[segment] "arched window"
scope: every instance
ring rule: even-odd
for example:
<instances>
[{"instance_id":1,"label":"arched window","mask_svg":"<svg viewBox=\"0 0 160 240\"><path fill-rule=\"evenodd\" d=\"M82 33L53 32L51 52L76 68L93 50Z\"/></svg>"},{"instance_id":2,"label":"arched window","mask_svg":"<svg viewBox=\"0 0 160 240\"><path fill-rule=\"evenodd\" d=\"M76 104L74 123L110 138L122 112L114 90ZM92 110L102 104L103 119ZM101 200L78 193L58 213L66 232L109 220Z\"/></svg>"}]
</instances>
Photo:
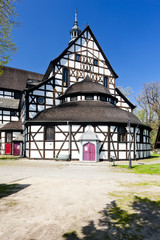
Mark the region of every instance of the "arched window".
<instances>
[{"instance_id":1,"label":"arched window","mask_svg":"<svg viewBox=\"0 0 160 240\"><path fill-rule=\"evenodd\" d=\"M104 87L108 88L108 77L106 76L104 76Z\"/></svg>"},{"instance_id":2,"label":"arched window","mask_svg":"<svg viewBox=\"0 0 160 240\"><path fill-rule=\"evenodd\" d=\"M63 86L68 87L69 77L69 70L67 68L63 68Z\"/></svg>"}]
</instances>

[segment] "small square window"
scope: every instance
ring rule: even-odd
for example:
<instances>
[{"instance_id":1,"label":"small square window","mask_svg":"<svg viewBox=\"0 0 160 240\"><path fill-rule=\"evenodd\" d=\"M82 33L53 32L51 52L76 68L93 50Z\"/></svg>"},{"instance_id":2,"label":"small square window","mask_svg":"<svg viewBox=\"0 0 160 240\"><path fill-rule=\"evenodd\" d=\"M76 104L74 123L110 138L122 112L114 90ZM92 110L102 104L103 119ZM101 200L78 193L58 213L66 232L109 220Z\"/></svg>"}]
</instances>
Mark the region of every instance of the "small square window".
<instances>
[{"instance_id":1,"label":"small square window","mask_svg":"<svg viewBox=\"0 0 160 240\"><path fill-rule=\"evenodd\" d=\"M93 62L94 66L98 66L98 60L96 59L95 58Z\"/></svg>"},{"instance_id":2,"label":"small square window","mask_svg":"<svg viewBox=\"0 0 160 240\"><path fill-rule=\"evenodd\" d=\"M77 54L75 56L75 60L80 62L81 60L81 55Z\"/></svg>"},{"instance_id":3,"label":"small square window","mask_svg":"<svg viewBox=\"0 0 160 240\"><path fill-rule=\"evenodd\" d=\"M14 92L14 98L16 99L20 99L20 92Z\"/></svg>"},{"instance_id":4,"label":"small square window","mask_svg":"<svg viewBox=\"0 0 160 240\"><path fill-rule=\"evenodd\" d=\"M12 116L16 116L16 112L15 111L11 111L10 115Z\"/></svg>"}]
</instances>

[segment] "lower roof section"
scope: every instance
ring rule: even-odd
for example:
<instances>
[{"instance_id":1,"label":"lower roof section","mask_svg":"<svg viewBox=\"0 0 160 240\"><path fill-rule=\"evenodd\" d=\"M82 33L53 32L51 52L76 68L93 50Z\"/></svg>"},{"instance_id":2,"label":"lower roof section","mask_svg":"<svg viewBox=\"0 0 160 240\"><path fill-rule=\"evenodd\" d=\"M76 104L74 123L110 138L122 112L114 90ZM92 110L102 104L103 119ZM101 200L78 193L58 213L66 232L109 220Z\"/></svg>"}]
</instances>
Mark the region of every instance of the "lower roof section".
<instances>
[{"instance_id":1,"label":"lower roof section","mask_svg":"<svg viewBox=\"0 0 160 240\"><path fill-rule=\"evenodd\" d=\"M123 123L127 124L129 120L131 124L141 125L145 126L133 113L123 110L116 106L110 103L101 101L74 101L76 102L72 102L64 103L59 105L45 110L37 114L36 117L31 120L27 121L27 123L40 123L67 122L74 122L80 123L78 122L89 123Z\"/></svg>"},{"instance_id":2,"label":"lower roof section","mask_svg":"<svg viewBox=\"0 0 160 240\"><path fill-rule=\"evenodd\" d=\"M10 122L4 125L0 130L0 131L4 132L2 131L22 131L23 130L22 125L22 121L12 121L14 122Z\"/></svg>"}]
</instances>

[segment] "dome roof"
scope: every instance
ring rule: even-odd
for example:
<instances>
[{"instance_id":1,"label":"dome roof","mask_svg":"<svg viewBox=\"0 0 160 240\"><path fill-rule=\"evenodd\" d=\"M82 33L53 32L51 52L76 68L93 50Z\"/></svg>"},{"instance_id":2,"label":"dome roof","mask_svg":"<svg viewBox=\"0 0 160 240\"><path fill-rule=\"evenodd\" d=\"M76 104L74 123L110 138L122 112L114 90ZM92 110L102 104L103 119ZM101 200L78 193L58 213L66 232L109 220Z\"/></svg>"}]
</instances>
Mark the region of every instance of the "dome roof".
<instances>
[{"instance_id":1,"label":"dome roof","mask_svg":"<svg viewBox=\"0 0 160 240\"><path fill-rule=\"evenodd\" d=\"M91 78L89 76L85 76L87 77L83 80L84 81L78 82L74 84L69 87L68 88L63 95L60 96L59 99L63 99L62 98L74 95L91 94L108 95L109 95L113 98L114 98L110 93L108 89L101 84L97 82L93 82Z\"/></svg>"},{"instance_id":2,"label":"dome roof","mask_svg":"<svg viewBox=\"0 0 160 240\"><path fill-rule=\"evenodd\" d=\"M41 122L39 123L46 122L64 122L71 121L69 122L79 123L81 122L89 124L90 123L123 123L127 124L130 118L131 124L142 125L144 125L133 113L123 110L116 106L108 102L98 101L76 101L74 102L66 102L57 106L52 107L45 110L37 114L30 122Z\"/></svg>"}]
</instances>

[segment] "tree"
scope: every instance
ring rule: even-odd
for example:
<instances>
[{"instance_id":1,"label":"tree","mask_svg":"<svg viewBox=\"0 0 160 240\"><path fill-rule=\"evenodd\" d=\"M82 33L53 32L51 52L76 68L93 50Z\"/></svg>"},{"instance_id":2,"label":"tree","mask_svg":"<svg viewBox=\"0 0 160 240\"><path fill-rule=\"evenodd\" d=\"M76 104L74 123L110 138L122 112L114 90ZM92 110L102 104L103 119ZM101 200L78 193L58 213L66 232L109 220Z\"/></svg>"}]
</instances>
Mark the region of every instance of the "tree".
<instances>
[{"instance_id":1,"label":"tree","mask_svg":"<svg viewBox=\"0 0 160 240\"><path fill-rule=\"evenodd\" d=\"M136 98L136 100L139 106L140 106L140 110L137 111L137 117L139 117L142 122L148 125L152 128L151 137L151 144L153 148L154 144L158 128L158 127L160 123L160 83L158 82L153 82L151 83L145 83L142 90L138 95Z\"/></svg>"},{"instance_id":2,"label":"tree","mask_svg":"<svg viewBox=\"0 0 160 240\"><path fill-rule=\"evenodd\" d=\"M16 52L16 45L13 41L11 36L12 30L14 25L17 25L17 15L15 7L15 4L16 0L0 0L0 67L8 63L12 54Z\"/></svg>"},{"instance_id":3,"label":"tree","mask_svg":"<svg viewBox=\"0 0 160 240\"><path fill-rule=\"evenodd\" d=\"M121 91L124 96L125 94L125 98L126 96L129 100L129 98L133 93L133 91L131 87L126 87L124 88L121 86L116 87Z\"/></svg>"}]
</instances>

